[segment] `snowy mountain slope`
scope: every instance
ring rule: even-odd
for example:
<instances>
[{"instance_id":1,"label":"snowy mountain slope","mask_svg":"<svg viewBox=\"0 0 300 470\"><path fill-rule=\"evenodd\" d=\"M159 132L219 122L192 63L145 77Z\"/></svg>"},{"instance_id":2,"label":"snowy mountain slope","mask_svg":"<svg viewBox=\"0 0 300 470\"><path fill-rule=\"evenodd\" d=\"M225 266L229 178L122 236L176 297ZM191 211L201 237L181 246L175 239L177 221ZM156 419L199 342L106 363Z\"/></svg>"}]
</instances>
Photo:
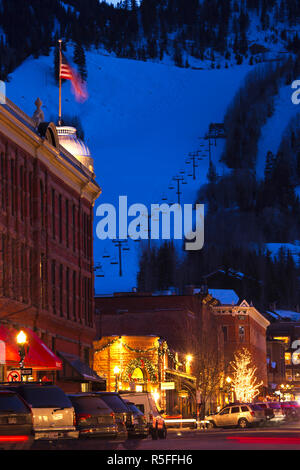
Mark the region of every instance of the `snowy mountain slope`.
<instances>
[{"instance_id":1,"label":"snowy mountain slope","mask_svg":"<svg viewBox=\"0 0 300 470\"><path fill-rule=\"evenodd\" d=\"M199 149L199 136L204 136L210 122L222 122L225 110L250 69L249 65L237 66L229 69L201 70L183 69L172 66L124 59L118 59L96 51L86 53L89 99L83 105L75 102L68 81L63 86L63 113L81 117L87 143L95 160L95 169L97 180L103 191L95 206L95 210L102 203L118 204L118 195L128 195L128 205L138 202L147 205L160 202L163 194L168 194L169 202L176 202L176 195L167 190L170 181L184 166L188 153ZM34 111L34 102L38 95L42 100L46 120L58 114L58 89L53 80L53 54L48 57L26 60L13 74L7 86L7 96L31 116ZM129 290L136 285L137 253L136 243L131 242L131 251L124 253L123 262L124 276L119 279L117 267L102 259L103 249L117 254L110 241L103 242L95 238L94 247L95 261L104 262L105 278L96 278L96 293L107 293L119 290ZM182 202L193 203L200 183L205 183L208 166L208 157L199 162L197 182L193 182L191 177L187 177L188 183L185 187ZM224 142L219 140L216 147L212 147L212 158L217 164ZM217 170L221 175L225 166L217 165ZM208 141L202 141L206 147Z\"/></svg>"}]
</instances>

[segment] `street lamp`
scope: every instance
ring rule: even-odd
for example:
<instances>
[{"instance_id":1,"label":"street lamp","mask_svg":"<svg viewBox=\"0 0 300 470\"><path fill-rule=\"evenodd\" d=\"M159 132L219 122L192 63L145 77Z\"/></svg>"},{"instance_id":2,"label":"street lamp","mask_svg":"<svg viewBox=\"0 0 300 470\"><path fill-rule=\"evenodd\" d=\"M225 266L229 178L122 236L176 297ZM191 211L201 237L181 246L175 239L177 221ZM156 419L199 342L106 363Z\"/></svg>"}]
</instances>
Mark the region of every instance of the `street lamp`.
<instances>
[{"instance_id":1,"label":"street lamp","mask_svg":"<svg viewBox=\"0 0 300 470\"><path fill-rule=\"evenodd\" d=\"M225 380L227 384L227 393L229 403L231 400L232 402L232 380L230 376L227 376Z\"/></svg>"},{"instance_id":2,"label":"street lamp","mask_svg":"<svg viewBox=\"0 0 300 470\"><path fill-rule=\"evenodd\" d=\"M16 338L17 339L17 343L19 346L19 350L20 361L19 363L21 371L24 367L24 364L26 353L28 353L29 347L27 343L27 336L26 334L22 329L18 334ZM21 381L22 379L22 371L21 373Z\"/></svg>"},{"instance_id":3,"label":"street lamp","mask_svg":"<svg viewBox=\"0 0 300 470\"><path fill-rule=\"evenodd\" d=\"M115 383L115 392L118 392L118 382L120 371L119 367L117 366L114 367Z\"/></svg>"}]
</instances>

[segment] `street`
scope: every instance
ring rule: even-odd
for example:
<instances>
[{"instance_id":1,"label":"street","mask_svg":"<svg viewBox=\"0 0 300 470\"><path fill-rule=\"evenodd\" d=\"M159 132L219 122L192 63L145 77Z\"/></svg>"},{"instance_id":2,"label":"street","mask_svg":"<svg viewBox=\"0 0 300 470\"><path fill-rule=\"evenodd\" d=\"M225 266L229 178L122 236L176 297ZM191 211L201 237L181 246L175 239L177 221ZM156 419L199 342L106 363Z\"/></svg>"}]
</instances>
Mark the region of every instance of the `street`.
<instances>
[{"instance_id":1,"label":"street","mask_svg":"<svg viewBox=\"0 0 300 470\"><path fill-rule=\"evenodd\" d=\"M288 424L268 426L256 428L240 429L211 429L207 430L173 429L169 429L167 439L154 441L150 437L146 439L130 439L124 442L117 442L95 439L74 441L70 441L65 444L59 442L51 444L44 442L35 442L31 450L90 450L121 451L125 450L132 451L141 451L167 450L171 451L194 450L300 450L300 422Z\"/></svg>"}]
</instances>

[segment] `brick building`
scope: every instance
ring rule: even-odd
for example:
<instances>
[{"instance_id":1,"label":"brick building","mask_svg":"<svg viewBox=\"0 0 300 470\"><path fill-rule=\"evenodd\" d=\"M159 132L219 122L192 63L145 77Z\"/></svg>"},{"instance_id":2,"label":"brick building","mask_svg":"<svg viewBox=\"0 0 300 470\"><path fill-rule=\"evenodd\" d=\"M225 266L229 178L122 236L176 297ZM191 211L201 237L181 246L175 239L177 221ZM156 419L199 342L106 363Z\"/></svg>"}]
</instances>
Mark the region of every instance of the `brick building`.
<instances>
[{"instance_id":1,"label":"brick building","mask_svg":"<svg viewBox=\"0 0 300 470\"><path fill-rule=\"evenodd\" d=\"M273 363L271 379L272 379L273 391L277 389L283 394L288 393L289 389L296 399L300 399L300 361L299 357L300 349L300 321L292 321L289 319L283 319L272 322L268 329L269 358L271 367ZM274 344L277 344L276 349L274 349Z\"/></svg>"},{"instance_id":2,"label":"brick building","mask_svg":"<svg viewBox=\"0 0 300 470\"><path fill-rule=\"evenodd\" d=\"M174 362L168 358L164 381L175 381L175 390L170 390L161 396L166 397L166 410L169 415L176 406L180 409L183 415L189 415L196 411L196 380L193 370L193 362L187 363L187 356L194 357L197 351L197 347L202 337L209 337L208 330L216 332L217 325L210 306L218 302L210 296L202 295L158 295L134 293L120 293L110 297L95 297L95 314L98 339L113 336L146 336L153 335L165 340L175 358ZM222 340L221 333L212 338L212 344L215 340L217 350L222 357Z\"/></svg>"},{"instance_id":3,"label":"brick building","mask_svg":"<svg viewBox=\"0 0 300 470\"><path fill-rule=\"evenodd\" d=\"M223 377L232 374L230 362L234 360L234 353L245 346L251 352L254 364L257 368L257 378L267 386L266 329L269 323L256 309L245 301L239 303L235 292L222 289L212 289L208 292L190 287L185 295L156 295L136 293L116 294L110 297L95 297L97 338L104 338L113 335L119 336L126 335L155 335L164 339L173 352L183 358L189 356L202 360L200 351L204 349L212 355L216 354L223 371ZM197 374L202 372L197 369L196 360L191 362L189 370L183 367L177 367L172 363L167 371L166 380L176 380L176 396L170 397L167 401L167 411L177 403L182 410L186 409L187 413L195 411L197 399L196 391L197 385ZM227 390L220 388L220 395L216 394L209 408L215 409L217 405L222 405L227 395ZM228 298L233 299L233 303L229 304L225 303Z\"/></svg>"},{"instance_id":4,"label":"brick building","mask_svg":"<svg viewBox=\"0 0 300 470\"><path fill-rule=\"evenodd\" d=\"M0 106L0 320L3 330L0 339L5 348L5 334L14 349L14 331L26 328L31 342L31 331L62 361L63 367L48 374L51 378L55 377L58 383L69 390L80 388L80 383L85 382L83 369L89 365L92 345L95 335L93 291L94 287L92 229L94 203L101 191L95 180L91 157L88 150L76 136L76 128L58 128L52 123L45 123L40 100L35 101L37 108L33 118L29 117L13 103L7 99L6 104ZM0 367L2 381L6 376L8 368L16 365L9 355L9 344ZM33 379L37 379L45 375L46 362L44 366L34 367ZM27 367L32 366L28 356Z\"/></svg>"},{"instance_id":5,"label":"brick building","mask_svg":"<svg viewBox=\"0 0 300 470\"><path fill-rule=\"evenodd\" d=\"M222 330L224 338L224 357L225 375L231 376L232 372L230 362L234 360L235 353L242 348L247 348L250 352L252 357L253 363L257 368L256 376L259 381L263 381L263 384L266 390L268 385L267 366L267 351L266 334L267 328L270 323L254 306L250 306L245 300L238 304L221 304L213 308L218 323Z\"/></svg>"}]
</instances>

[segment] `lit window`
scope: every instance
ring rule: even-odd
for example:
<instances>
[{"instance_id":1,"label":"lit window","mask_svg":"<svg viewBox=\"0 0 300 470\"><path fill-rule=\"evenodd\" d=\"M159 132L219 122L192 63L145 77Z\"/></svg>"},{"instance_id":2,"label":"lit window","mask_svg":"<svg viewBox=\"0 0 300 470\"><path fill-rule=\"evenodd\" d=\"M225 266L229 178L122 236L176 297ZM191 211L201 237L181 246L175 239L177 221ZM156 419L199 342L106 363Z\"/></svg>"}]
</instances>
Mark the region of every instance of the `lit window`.
<instances>
[{"instance_id":1,"label":"lit window","mask_svg":"<svg viewBox=\"0 0 300 470\"><path fill-rule=\"evenodd\" d=\"M279 336L277 337L273 337L274 340L276 340L284 342L286 344L290 343L289 342L289 337Z\"/></svg>"},{"instance_id":2,"label":"lit window","mask_svg":"<svg viewBox=\"0 0 300 470\"><path fill-rule=\"evenodd\" d=\"M285 363L286 365L290 365L291 363L291 353L285 353Z\"/></svg>"}]
</instances>

